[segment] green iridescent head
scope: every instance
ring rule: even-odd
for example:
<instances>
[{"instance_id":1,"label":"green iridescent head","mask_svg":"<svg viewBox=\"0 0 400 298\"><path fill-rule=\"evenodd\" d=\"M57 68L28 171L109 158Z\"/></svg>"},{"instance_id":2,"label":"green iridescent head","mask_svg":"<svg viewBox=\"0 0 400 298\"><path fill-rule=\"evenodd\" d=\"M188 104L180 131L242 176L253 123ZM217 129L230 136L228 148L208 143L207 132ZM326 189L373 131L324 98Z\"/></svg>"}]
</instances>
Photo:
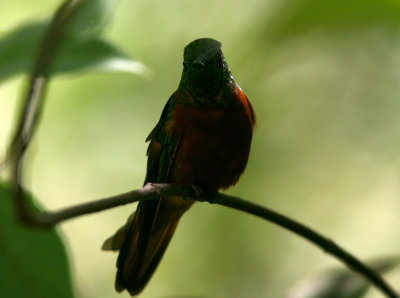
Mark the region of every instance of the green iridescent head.
<instances>
[{"instance_id":1,"label":"green iridescent head","mask_svg":"<svg viewBox=\"0 0 400 298\"><path fill-rule=\"evenodd\" d=\"M196 96L207 98L211 98L218 95L223 87L232 79L230 72L222 52L221 49L221 43L211 38L202 38L193 41L186 46L184 50L184 60L183 64L184 68L182 74L180 86Z\"/></svg>"}]
</instances>

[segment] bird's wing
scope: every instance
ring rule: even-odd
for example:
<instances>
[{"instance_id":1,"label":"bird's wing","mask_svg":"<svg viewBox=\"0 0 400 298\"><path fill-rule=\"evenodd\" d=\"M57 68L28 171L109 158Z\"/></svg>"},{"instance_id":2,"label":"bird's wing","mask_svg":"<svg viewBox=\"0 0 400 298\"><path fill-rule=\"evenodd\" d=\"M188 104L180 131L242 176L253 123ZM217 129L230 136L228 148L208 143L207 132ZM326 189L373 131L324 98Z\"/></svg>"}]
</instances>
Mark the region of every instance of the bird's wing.
<instances>
[{"instance_id":1,"label":"bird's wing","mask_svg":"<svg viewBox=\"0 0 400 298\"><path fill-rule=\"evenodd\" d=\"M180 206L187 203L182 199L176 198L165 197L149 201L140 202L136 211L136 215L126 231L126 237L122 244L118 258L117 265L118 270L116 281L116 288L119 292L126 288L133 295L139 293L144 287L152 275L158 264L174 232L180 217L187 208ZM175 156L181 140L183 136L182 132L177 134L176 131L172 131L171 124L173 111L176 106L176 98L174 94L169 100L166 105L161 116L160 120L147 139L150 142L147 153L148 157L147 172L145 182L162 183L169 182L169 173L174 164Z\"/></svg>"}]
</instances>

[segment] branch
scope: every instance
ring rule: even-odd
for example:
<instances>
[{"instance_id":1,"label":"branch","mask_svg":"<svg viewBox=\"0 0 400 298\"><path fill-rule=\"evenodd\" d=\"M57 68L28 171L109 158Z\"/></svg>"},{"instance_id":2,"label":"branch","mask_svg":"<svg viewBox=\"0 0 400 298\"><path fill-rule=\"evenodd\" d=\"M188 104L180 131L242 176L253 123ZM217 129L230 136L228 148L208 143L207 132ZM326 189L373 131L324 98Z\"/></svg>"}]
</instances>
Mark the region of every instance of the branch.
<instances>
[{"instance_id":1,"label":"branch","mask_svg":"<svg viewBox=\"0 0 400 298\"><path fill-rule=\"evenodd\" d=\"M9 161L10 167L11 180L15 196L17 213L19 218L28 219L31 213L26 209L22 187L22 176L23 158L27 148L38 125L40 116L44 105L44 95L49 79L50 68L56 54L59 45L63 37L64 30L71 14L77 6L79 1L69 0L65 0L55 13L48 27L41 44L32 70L30 74L29 84L25 96L20 116L19 117L17 128L8 151L7 157L0 169L5 167Z\"/></svg>"},{"instance_id":2,"label":"branch","mask_svg":"<svg viewBox=\"0 0 400 298\"><path fill-rule=\"evenodd\" d=\"M157 184L148 183L143 188L105 198L100 199L85 203L80 204L53 212L47 212L39 214L34 214L30 213L26 218L24 215L20 218L22 222L31 226L42 228L48 228L54 226L59 223L70 219L89 214L136 202L156 199L162 196L181 196L187 198L196 197L196 193L194 191L192 186L182 186L170 184ZM206 201L201 198L195 199L199 201Z\"/></svg>"},{"instance_id":3,"label":"branch","mask_svg":"<svg viewBox=\"0 0 400 298\"><path fill-rule=\"evenodd\" d=\"M308 240L312 243L318 246L327 253L335 257L353 271L357 272L384 294L388 297L399 298L400 296L382 277L381 275L359 260L354 256L338 245L333 241L301 223L287 217L272 210L242 199L235 197L222 194L219 194L216 203L221 205L252 214L274 223Z\"/></svg>"},{"instance_id":4,"label":"branch","mask_svg":"<svg viewBox=\"0 0 400 298\"><path fill-rule=\"evenodd\" d=\"M50 227L63 221L87 214L93 213L134 202L156 199L162 196L178 196L199 201L213 203L228 207L254 215L276 224L308 240L322 249L327 253L335 257L351 269L364 277L387 297L395 298L399 298L400 296L380 275L328 238L318 233L305 225L269 209L243 199L219 193L215 194L210 194L200 191L192 186L183 185L155 184L148 183L142 188L118 195L78 205L52 213L45 213L34 216L31 214L25 222L38 227Z\"/></svg>"}]
</instances>

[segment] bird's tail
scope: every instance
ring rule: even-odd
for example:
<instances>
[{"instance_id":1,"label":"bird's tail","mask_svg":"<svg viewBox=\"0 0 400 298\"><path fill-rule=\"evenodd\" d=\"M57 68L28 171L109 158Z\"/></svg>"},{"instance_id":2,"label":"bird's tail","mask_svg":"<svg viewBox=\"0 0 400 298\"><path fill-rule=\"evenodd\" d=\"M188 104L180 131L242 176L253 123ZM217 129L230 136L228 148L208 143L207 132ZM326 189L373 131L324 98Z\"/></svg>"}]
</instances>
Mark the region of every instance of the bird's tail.
<instances>
[{"instance_id":1,"label":"bird's tail","mask_svg":"<svg viewBox=\"0 0 400 298\"><path fill-rule=\"evenodd\" d=\"M115 285L117 291L121 291L127 289L131 295L135 295L141 292L153 274L167 247L172 237L181 216L193 203L178 197L168 197L157 200L140 203L132 220L128 222L126 226L122 228L111 238L107 240L103 246L106 249L120 250L117 263L118 270Z\"/></svg>"}]
</instances>

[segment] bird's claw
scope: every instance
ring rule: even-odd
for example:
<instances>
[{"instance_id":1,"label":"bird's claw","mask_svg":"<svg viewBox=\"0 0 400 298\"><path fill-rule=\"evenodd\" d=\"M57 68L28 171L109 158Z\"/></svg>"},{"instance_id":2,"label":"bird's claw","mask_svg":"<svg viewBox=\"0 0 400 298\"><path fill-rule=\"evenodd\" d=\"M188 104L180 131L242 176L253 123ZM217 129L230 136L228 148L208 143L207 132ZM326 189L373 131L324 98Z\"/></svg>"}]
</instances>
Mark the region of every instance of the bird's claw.
<instances>
[{"instance_id":1,"label":"bird's claw","mask_svg":"<svg viewBox=\"0 0 400 298\"><path fill-rule=\"evenodd\" d=\"M194 195L193 198L198 201L205 202L214 203L218 200L217 199L218 192L216 191L205 190L205 189L198 187L200 186L194 185L192 183L191 187L193 191Z\"/></svg>"}]
</instances>

